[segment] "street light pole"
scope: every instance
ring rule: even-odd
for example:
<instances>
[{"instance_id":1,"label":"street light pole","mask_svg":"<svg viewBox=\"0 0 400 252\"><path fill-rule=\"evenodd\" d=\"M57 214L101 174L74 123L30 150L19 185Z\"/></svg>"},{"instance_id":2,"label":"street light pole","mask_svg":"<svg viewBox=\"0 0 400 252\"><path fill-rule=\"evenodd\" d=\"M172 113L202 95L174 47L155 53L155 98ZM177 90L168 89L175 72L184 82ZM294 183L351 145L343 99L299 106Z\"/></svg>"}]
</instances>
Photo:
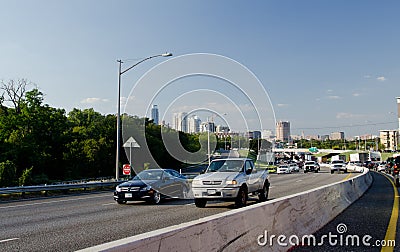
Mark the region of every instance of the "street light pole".
<instances>
[{"instance_id":1,"label":"street light pole","mask_svg":"<svg viewBox=\"0 0 400 252\"><path fill-rule=\"evenodd\" d=\"M120 109L121 103L120 105L121 91L121 75L122 75L136 66L145 61L156 57L167 57L172 56L172 53L164 53L162 54L154 55L143 59L133 65L122 71L122 65L123 61L121 60L116 60L119 64L118 79L118 93L117 114L117 129L116 150L116 159L115 176L116 180L119 180L119 169L120 149L120 140L121 136L120 115Z\"/></svg>"}]
</instances>

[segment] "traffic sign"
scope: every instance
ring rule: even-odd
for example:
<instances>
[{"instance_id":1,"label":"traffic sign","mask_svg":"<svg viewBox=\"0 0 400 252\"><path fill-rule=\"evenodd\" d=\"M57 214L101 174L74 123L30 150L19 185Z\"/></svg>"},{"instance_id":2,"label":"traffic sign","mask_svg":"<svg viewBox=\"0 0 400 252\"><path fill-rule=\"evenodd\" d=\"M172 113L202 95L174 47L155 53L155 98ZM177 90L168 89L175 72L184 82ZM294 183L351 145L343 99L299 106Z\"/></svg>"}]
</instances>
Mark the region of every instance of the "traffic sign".
<instances>
[{"instance_id":1,"label":"traffic sign","mask_svg":"<svg viewBox=\"0 0 400 252\"><path fill-rule=\"evenodd\" d=\"M123 144L123 147L128 148L129 148L129 160L130 164L133 164L132 163L132 149L135 148L140 148L140 146L132 136ZM124 175L130 175L130 169L131 165L130 165L130 167L128 163L129 169L129 174L125 174L124 172Z\"/></svg>"},{"instance_id":2,"label":"traffic sign","mask_svg":"<svg viewBox=\"0 0 400 252\"><path fill-rule=\"evenodd\" d=\"M131 173L131 168L130 164L124 164L123 167L123 175L130 175Z\"/></svg>"},{"instance_id":3,"label":"traffic sign","mask_svg":"<svg viewBox=\"0 0 400 252\"><path fill-rule=\"evenodd\" d=\"M140 148L140 146L137 142L133 137L130 137L123 145L123 147L134 148Z\"/></svg>"}]
</instances>

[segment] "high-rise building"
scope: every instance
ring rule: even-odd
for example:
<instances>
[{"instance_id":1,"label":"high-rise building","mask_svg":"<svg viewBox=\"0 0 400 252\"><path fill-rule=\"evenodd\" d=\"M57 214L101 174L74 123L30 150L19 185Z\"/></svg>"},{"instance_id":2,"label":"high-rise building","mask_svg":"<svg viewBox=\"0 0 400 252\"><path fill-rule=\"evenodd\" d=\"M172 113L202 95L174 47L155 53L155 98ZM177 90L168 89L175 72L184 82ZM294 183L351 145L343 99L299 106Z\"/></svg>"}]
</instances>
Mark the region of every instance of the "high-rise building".
<instances>
[{"instance_id":1,"label":"high-rise building","mask_svg":"<svg viewBox=\"0 0 400 252\"><path fill-rule=\"evenodd\" d=\"M262 138L268 140L273 139L274 135L272 131L273 130L263 130L262 133Z\"/></svg>"},{"instance_id":2,"label":"high-rise building","mask_svg":"<svg viewBox=\"0 0 400 252\"><path fill-rule=\"evenodd\" d=\"M228 126L218 125L216 127L216 132L219 133L225 133L223 134L228 135L230 131L229 127Z\"/></svg>"},{"instance_id":3,"label":"high-rise building","mask_svg":"<svg viewBox=\"0 0 400 252\"><path fill-rule=\"evenodd\" d=\"M332 132L330 135L330 140L343 140L345 137L344 132Z\"/></svg>"},{"instance_id":4,"label":"high-rise building","mask_svg":"<svg viewBox=\"0 0 400 252\"><path fill-rule=\"evenodd\" d=\"M153 105L153 106L151 110L151 119L153 120L154 124L158 125L159 123L159 113L157 105Z\"/></svg>"},{"instance_id":5,"label":"high-rise building","mask_svg":"<svg viewBox=\"0 0 400 252\"><path fill-rule=\"evenodd\" d=\"M215 132L216 130L215 123L213 122L202 122L200 126L200 132L208 132L206 131Z\"/></svg>"},{"instance_id":6,"label":"high-rise building","mask_svg":"<svg viewBox=\"0 0 400 252\"><path fill-rule=\"evenodd\" d=\"M178 131L187 132L188 121L187 114L186 112L180 112L178 113L174 113L173 118L173 128Z\"/></svg>"},{"instance_id":7,"label":"high-rise building","mask_svg":"<svg viewBox=\"0 0 400 252\"><path fill-rule=\"evenodd\" d=\"M195 133L200 132L200 127L201 121L199 117L195 115L193 116L188 118L188 122L187 120L188 126L188 133Z\"/></svg>"},{"instance_id":8,"label":"high-rise building","mask_svg":"<svg viewBox=\"0 0 400 252\"><path fill-rule=\"evenodd\" d=\"M276 138L278 141L289 142L290 140L290 122L286 121L280 121L276 123Z\"/></svg>"},{"instance_id":9,"label":"high-rise building","mask_svg":"<svg viewBox=\"0 0 400 252\"><path fill-rule=\"evenodd\" d=\"M397 151L398 141L399 137L398 134L398 130L380 130L380 137L379 135L380 142L385 148L385 150L396 151Z\"/></svg>"}]
</instances>

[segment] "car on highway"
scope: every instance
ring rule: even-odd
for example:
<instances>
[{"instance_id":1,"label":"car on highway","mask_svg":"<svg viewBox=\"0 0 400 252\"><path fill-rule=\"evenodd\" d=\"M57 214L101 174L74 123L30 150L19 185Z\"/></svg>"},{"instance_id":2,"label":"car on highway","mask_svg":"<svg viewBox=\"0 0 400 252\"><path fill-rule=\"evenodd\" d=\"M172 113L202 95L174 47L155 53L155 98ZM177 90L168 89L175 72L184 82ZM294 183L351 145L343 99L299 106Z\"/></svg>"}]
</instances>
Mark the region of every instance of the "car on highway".
<instances>
[{"instance_id":1,"label":"car on highway","mask_svg":"<svg viewBox=\"0 0 400 252\"><path fill-rule=\"evenodd\" d=\"M358 161L349 161L346 165L347 171L356 172L362 172L364 171L364 167L362 163Z\"/></svg>"},{"instance_id":2,"label":"car on highway","mask_svg":"<svg viewBox=\"0 0 400 252\"><path fill-rule=\"evenodd\" d=\"M317 162L313 161L306 161L304 164L303 170L304 168L304 173L311 172L313 172L318 173L320 170L320 166Z\"/></svg>"},{"instance_id":3,"label":"car on highway","mask_svg":"<svg viewBox=\"0 0 400 252\"><path fill-rule=\"evenodd\" d=\"M347 173L347 169L346 164L344 161L339 159L340 160L332 160L330 164L330 168L331 172L332 175L335 171L339 173L340 171L344 171L342 172Z\"/></svg>"},{"instance_id":4,"label":"car on highway","mask_svg":"<svg viewBox=\"0 0 400 252\"><path fill-rule=\"evenodd\" d=\"M382 162L378 165L377 170L379 172L385 172L387 168L387 163L386 162Z\"/></svg>"},{"instance_id":5,"label":"car on highway","mask_svg":"<svg viewBox=\"0 0 400 252\"><path fill-rule=\"evenodd\" d=\"M267 169L270 174L272 173L276 173L277 171L277 166L273 165L269 166L268 165Z\"/></svg>"},{"instance_id":6,"label":"car on highway","mask_svg":"<svg viewBox=\"0 0 400 252\"><path fill-rule=\"evenodd\" d=\"M395 180L395 184L398 188L400 185L400 156L396 156L394 159L394 163L392 169L393 169L392 174Z\"/></svg>"},{"instance_id":7,"label":"car on highway","mask_svg":"<svg viewBox=\"0 0 400 252\"><path fill-rule=\"evenodd\" d=\"M289 166L290 165L284 164L280 165L279 165L277 170L277 174L287 174L291 173L291 170Z\"/></svg>"},{"instance_id":8,"label":"car on highway","mask_svg":"<svg viewBox=\"0 0 400 252\"><path fill-rule=\"evenodd\" d=\"M290 163L289 166L290 171L293 172L299 172L300 169L298 165L296 164L298 163Z\"/></svg>"},{"instance_id":9,"label":"car on highway","mask_svg":"<svg viewBox=\"0 0 400 252\"><path fill-rule=\"evenodd\" d=\"M185 198L190 189L190 185L186 177L172 169L147 169L149 170L144 170L139 173L131 180L122 183L117 186L114 192L114 200L120 204L124 204L129 201L146 201L155 204L159 204L162 198L170 197L173 198Z\"/></svg>"},{"instance_id":10,"label":"car on highway","mask_svg":"<svg viewBox=\"0 0 400 252\"><path fill-rule=\"evenodd\" d=\"M234 201L237 207L245 206L248 198L248 194L257 195L260 201L265 201L268 197L270 183L269 180L268 170L264 169L257 170L252 159L244 158L226 158L222 159L216 159L211 162L204 174L202 174L194 178L192 182L192 189L196 207L202 208L206 206L207 201L217 200L230 201Z\"/></svg>"}]
</instances>

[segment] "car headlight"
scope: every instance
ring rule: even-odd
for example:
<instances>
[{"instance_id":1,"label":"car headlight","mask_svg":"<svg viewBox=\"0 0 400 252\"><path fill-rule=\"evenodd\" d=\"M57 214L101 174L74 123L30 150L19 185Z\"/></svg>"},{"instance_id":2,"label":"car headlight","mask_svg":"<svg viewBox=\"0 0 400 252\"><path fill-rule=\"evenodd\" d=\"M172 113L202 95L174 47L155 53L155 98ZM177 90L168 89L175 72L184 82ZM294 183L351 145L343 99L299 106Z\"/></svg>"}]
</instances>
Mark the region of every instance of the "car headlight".
<instances>
[{"instance_id":1,"label":"car headlight","mask_svg":"<svg viewBox=\"0 0 400 252\"><path fill-rule=\"evenodd\" d=\"M116 186L116 190L117 192L121 192L122 191L120 187L118 186Z\"/></svg>"},{"instance_id":2,"label":"car headlight","mask_svg":"<svg viewBox=\"0 0 400 252\"><path fill-rule=\"evenodd\" d=\"M148 185L148 186L141 188L140 191L150 191L151 190L151 186Z\"/></svg>"},{"instance_id":3,"label":"car headlight","mask_svg":"<svg viewBox=\"0 0 400 252\"><path fill-rule=\"evenodd\" d=\"M225 182L227 183L225 184L230 185L237 185L238 184L236 180L229 180Z\"/></svg>"},{"instance_id":4,"label":"car headlight","mask_svg":"<svg viewBox=\"0 0 400 252\"><path fill-rule=\"evenodd\" d=\"M199 180L193 180L192 183L192 185L201 185L201 181Z\"/></svg>"}]
</instances>

